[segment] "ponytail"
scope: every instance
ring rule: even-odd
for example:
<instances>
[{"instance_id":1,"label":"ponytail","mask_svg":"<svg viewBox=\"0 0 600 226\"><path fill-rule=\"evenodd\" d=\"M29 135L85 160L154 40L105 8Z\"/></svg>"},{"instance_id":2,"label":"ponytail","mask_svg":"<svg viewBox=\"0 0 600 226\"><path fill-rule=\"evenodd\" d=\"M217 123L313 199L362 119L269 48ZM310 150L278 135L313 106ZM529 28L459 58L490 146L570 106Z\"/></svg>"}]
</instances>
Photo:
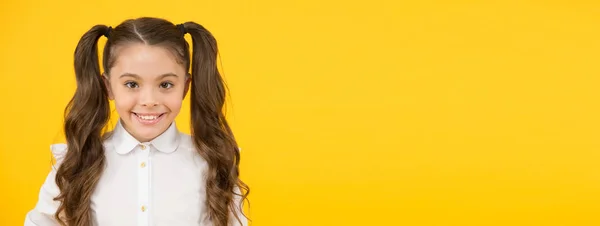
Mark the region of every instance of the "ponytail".
<instances>
[{"instance_id":1,"label":"ponytail","mask_svg":"<svg viewBox=\"0 0 600 226\"><path fill-rule=\"evenodd\" d=\"M217 67L217 56L218 50L216 40L209 31L199 24L192 22L187 22L177 27L182 31L191 35L193 44L191 66L191 126L193 142L200 154L208 162L208 172L206 176L206 188L208 217L215 226L229 226L231 213L243 213L241 206L249 192L248 186L239 179L239 170L240 154L234 137L223 112L226 95L226 88ZM234 195L239 196L242 201L238 207L234 201ZM242 223L238 214L233 214L238 222Z\"/></svg>"},{"instance_id":2,"label":"ponytail","mask_svg":"<svg viewBox=\"0 0 600 226\"><path fill-rule=\"evenodd\" d=\"M55 181L61 193L54 199L61 202L55 215L62 226L87 226L92 224L91 196L100 177L105 163L105 158L101 135L103 129L107 123L110 115L110 110L107 89L104 84L100 72L97 42L101 36L110 34L110 28L103 25L96 25L83 35L76 48L74 63L77 86L76 92L65 109L65 115L64 130L68 146L68 150L63 161L58 168Z\"/></svg>"}]
</instances>

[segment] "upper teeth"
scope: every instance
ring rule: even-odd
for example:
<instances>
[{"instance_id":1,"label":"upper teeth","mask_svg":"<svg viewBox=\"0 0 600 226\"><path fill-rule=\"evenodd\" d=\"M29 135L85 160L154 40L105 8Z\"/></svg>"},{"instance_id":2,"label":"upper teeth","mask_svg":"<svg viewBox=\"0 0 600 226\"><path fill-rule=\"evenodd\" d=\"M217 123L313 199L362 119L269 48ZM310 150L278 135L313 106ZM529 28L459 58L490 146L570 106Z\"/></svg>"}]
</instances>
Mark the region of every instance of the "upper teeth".
<instances>
[{"instance_id":1,"label":"upper teeth","mask_svg":"<svg viewBox=\"0 0 600 226\"><path fill-rule=\"evenodd\" d=\"M142 118L140 119L149 120L153 120L157 118L159 116L146 116L138 115L138 117Z\"/></svg>"}]
</instances>

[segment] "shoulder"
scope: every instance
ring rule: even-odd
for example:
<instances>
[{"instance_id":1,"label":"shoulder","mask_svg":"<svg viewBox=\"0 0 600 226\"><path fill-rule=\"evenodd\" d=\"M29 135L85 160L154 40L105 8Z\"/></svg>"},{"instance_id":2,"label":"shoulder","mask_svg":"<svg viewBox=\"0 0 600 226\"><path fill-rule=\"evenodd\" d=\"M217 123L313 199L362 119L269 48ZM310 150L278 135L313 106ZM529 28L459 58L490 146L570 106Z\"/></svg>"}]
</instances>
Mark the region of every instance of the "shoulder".
<instances>
[{"instance_id":1,"label":"shoulder","mask_svg":"<svg viewBox=\"0 0 600 226\"><path fill-rule=\"evenodd\" d=\"M50 149L54 158L55 158L57 162L62 161L64 158L66 154L67 150L67 144L65 143L56 143L50 145Z\"/></svg>"},{"instance_id":2,"label":"shoulder","mask_svg":"<svg viewBox=\"0 0 600 226\"><path fill-rule=\"evenodd\" d=\"M187 165L195 169L199 169L206 170L207 164L206 159L203 158L198 150L195 146L191 135L179 132L178 137L179 141L178 145L177 150L174 154L180 158L186 159L184 162L192 163L192 165Z\"/></svg>"},{"instance_id":3,"label":"shoulder","mask_svg":"<svg viewBox=\"0 0 600 226\"><path fill-rule=\"evenodd\" d=\"M174 153L176 156L180 156L186 159L194 159L194 161L198 161L198 163L204 162L205 160L201 155L201 154L196 147L194 143L193 137L190 135L185 133L179 132L178 135L178 141L176 150Z\"/></svg>"},{"instance_id":4,"label":"shoulder","mask_svg":"<svg viewBox=\"0 0 600 226\"><path fill-rule=\"evenodd\" d=\"M50 145L50 148L52 155L56 160L58 162L62 161L66 155L67 154L68 146L66 143L55 143ZM104 147L105 149L109 147L108 145L109 145L108 141L104 141Z\"/></svg>"},{"instance_id":5,"label":"shoulder","mask_svg":"<svg viewBox=\"0 0 600 226\"><path fill-rule=\"evenodd\" d=\"M179 144L178 149L196 151L196 149L192 139L191 135L185 133L179 132L178 134Z\"/></svg>"},{"instance_id":6,"label":"shoulder","mask_svg":"<svg viewBox=\"0 0 600 226\"><path fill-rule=\"evenodd\" d=\"M194 144L193 139L191 135L185 133L179 132L178 137L179 135L179 149L181 149L197 151L197 150ZM242 152L241 151L241 147L238 147L238 151Z\"/></svg>"}]
</instances>

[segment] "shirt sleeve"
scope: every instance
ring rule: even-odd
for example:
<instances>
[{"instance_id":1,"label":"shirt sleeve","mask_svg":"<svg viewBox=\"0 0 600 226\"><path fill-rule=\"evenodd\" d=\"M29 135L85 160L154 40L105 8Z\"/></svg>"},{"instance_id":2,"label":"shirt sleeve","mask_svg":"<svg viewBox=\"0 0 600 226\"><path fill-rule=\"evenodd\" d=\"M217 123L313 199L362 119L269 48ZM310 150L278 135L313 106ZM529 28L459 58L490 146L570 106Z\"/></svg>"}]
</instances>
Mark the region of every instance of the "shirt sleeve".
<instances>
[{"instance_id":1,"label":"shirt sleeve","mask_svg":"<svg viewBox=\"0 0 600 226\"><path fill-rule=\"evenodd\" d=\"M36 206L26 214L24 226L56 226L60 225L54 216L60 203L53 200L61 193L55 182L56 170L64 158L67 150L66 144L54 144L50 146L53 155L56 160L56 162L47 176L40 190Z\"/></svg>"},{"instance_id":2,"label":"shirt sleeve","mask_svg":"<svg viewBox=\"0 0 600 226\"><path fill-rule=\"evenodd\" d=\"M248 219L244 216L243 211L243 209L241 209L241 205L243 201L241 196L235 195L234 196L234 202L236 207L234 211L230 213L230 219L232 219L232 225L235 226L248 226ZM240 190L236 185L235 189L235 193L240 194ZM237 220L236 216L240 219L241 223Z\"/></svg>"}]
</instances>

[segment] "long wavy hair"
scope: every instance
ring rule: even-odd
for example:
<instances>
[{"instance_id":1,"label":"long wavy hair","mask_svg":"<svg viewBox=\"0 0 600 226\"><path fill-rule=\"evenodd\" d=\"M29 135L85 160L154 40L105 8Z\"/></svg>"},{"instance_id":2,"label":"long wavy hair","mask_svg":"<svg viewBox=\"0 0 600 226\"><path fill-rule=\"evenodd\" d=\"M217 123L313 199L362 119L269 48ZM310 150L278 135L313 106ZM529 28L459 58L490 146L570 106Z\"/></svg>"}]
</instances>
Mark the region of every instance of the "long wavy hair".
<instances>
[{"instance_id":1,"label":"long wavy hair","mask_svg":"<svg viewBox=\"0 0 600 226\"><path fill-rule=\"evenodd\" d=\"M226 87L217 67L217 42L211 33L202 26L194 22L187 22L176 26L165 19L143 17L136 19L127 20L114 28L103 25L95 25L82 36L76 48L74 64L77 84L77 88L65 111L64 130L68 146L67 154L58 168L55 181L61 193L54 199L61 202L55 216L63 226L90 226L93 221L91 213L91 197L104 169L106 161L103 146L103 129L107 125L110 115L110 108L107 90L102 79L99 63L97 42L103 36L109 37L103 52L103 66L106 75L110 75L110 69L115 63L117 47L134 43L139 43L164 47L174 55L182 66L189 70L191 65L191 133L193 142L198 152L209 163L206 177L207 217L216 226L227 226L234 220L241 221L236 213L243 213L242 206L249 193L249 187L239 179L239 170L240 156L239 149L223 112L226 96ZM184 37L186 33L192 35L192 54L190 58L190 47ZM239 207L234 200L239 198Z\"/></svg>"}]
</instances>

